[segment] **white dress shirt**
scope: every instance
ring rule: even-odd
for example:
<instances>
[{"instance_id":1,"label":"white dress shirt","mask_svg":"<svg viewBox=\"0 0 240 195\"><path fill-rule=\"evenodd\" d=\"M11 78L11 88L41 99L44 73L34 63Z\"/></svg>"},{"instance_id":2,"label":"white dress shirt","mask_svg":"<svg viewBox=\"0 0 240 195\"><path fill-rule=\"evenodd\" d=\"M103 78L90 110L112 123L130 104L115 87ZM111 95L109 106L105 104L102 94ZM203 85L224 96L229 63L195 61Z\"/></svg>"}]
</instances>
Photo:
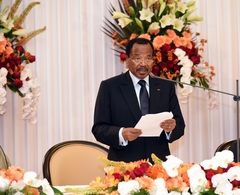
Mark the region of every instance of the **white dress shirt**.
<instances>
[{"instance_id":1,"label":"white dress shirt","mask_svg":"<svg viewBox=\"0 0 240 195\"><path fill-rule=\"evenodd\" d=\"M130 76L132 80L133 84L136 94L139 104L140 107L140 101L139 96L141 87L138 83L140 79L135 76L129 71ZM122 131L124 127L122 127L121 129L120 127L119 134L119 145L124 146L126 146L128 144L128 140L125 140L122 135ZM148 92L149 95L149 75L145 78L143 79L141 79L146 81L146 88ZM166 133L166 136L169 141L171 133L170 131L170 133Z\"/></svg>"}]
</instances>

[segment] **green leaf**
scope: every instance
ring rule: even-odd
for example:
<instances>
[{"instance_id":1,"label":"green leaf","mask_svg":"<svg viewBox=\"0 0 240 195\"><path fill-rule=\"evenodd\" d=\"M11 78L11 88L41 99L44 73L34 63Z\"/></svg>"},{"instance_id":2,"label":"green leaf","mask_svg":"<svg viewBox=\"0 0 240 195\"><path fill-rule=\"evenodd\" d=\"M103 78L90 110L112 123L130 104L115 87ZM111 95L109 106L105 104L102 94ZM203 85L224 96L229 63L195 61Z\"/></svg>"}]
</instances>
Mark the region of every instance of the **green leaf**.
<instances>
[{"instance_id":1,"label":"green leaf","mask_svg":"<svg viewBox=\"0 0 240 195\"><path fill-rule=\"evenodd\" d=\"M56 188L52 186L51 186L54 192L54 195L63 195L63 193L59 190Z\"/></svg>"},{"instance_id":2,"label":"green leaf","mask_svg":"<svg viewBox=\"0 0 240 195\"><path fill-rule=\"evenodd\" d=\"M163 2L161 5L159 13L159 15L160 17L166 7L166 2Z\"/></svg>"},{"instance_id":3,"label":"green leaf","mask_svg":"<svg viewBox=\"0 0 240 195\"><path fill-rule=\"evenodd\" d=\"M141 188L140 190L136 192L132 192L131 195L150 195L150 193L145 189Z\"/></svg>"}]
</instances>

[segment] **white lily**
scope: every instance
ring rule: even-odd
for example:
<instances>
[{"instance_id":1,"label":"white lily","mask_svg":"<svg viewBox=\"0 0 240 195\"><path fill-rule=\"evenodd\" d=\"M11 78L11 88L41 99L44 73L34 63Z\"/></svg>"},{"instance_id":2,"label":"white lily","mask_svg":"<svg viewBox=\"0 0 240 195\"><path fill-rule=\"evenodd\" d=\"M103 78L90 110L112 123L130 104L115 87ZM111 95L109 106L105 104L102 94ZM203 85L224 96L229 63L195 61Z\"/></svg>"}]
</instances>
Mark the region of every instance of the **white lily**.
<instances>
[{"instance_id":1,"label":"white lily","mask_svg":"<svg viewBox=\"0 0 240 195\"><path fill-rule=\"evenodd\" d=\"M133 20L129 18L119 18L118 20L118 24L122 27L120 28L123 28L132 22Z\"/></svg>"},{"instance_id":2,"label":"white lily","mask_svg":"<svg viewBox=\"0 0 240 195\"><path fill-rule=\"evenodd\" d=\"M147 5L145 4L145 0L142 0L141 2L144 8L148 8L152 6L154 3L158 1L159 0L148 0Z\"/></svg>"},{"instance_id":3,"label":"white lily","mask_svg":"<svg viewBox=\"0 0 240 195\"><path fill-rule=\"evenodd\" d=\"M129 195L131 191L132 192L136 192L139 191L140 185L139 187L139 183L135 180L130 180L126 182L125 181L121 182L119 182L118 187L118 191L120 194L121 195Z\"/></svg>"},{"instance_id":4,"label":"white lily","mask_svg":"<svg viewBox=\"0 0 240 195\"><path fill-rule=\"evenodd\" d=\"M180 32L180 30L181 32L184 26L184 22L182 20L176 19L173 21L173 28L178 31Z\"/></svg>"},{"instance_id":5,"label":"white lily","mask_svg":"<svg viewBox=\"0 0 240 195\"><path fill-rule=\"evenodd\" d=\"M238 166L234 166L236 167L231 167L228 171L227 173L229 181L230 180L231 181L235 180L240 181L240 167Z\"/></svg>"},{"instance_id":6,"label":"white lily","mask_svg":"<svg viewBox=\"0 0 240 195\"><path fill-rule=\"evenodd\" d=\"M184 66L180 69L180 76L181 74L183 78L184 77L188 78L188 81L190 77L191 78L190 76L192 71L192 69L188 67ZM181 79L182 82L184 79ZM188 83L190 83L189 81Z\"/></svg>"},{"instance_id":7,"label":"white lily","mask_svg":"<svg viewBox=\"0 0 240 195\"><path fill-rule=\"evenodd\" d=\"M26 36L27 34L26 29L20 29L15 31L11 34L22 36Z\"/></svg>"},{"instance_id":8,"label":"white lily","mask_svg":"<svg viewBox=\"0 0 240 195\"><path fill-rule=\"evenodd\" d=\"M186 54L187 53L183 50L179 48L175 48L177 49L174 51L174 53L178 58L180 61Z\"/></svg>"},{"instance_id":9,"label":"white lily","mask_svg":"<svg viewBox=\"0 0 240 195\"><path fill-rule=\"evenodd\" d=\"M189 16L187 19L188 22L192 22L201 21L203 20L203 17L199 16Z\"/></svg>"},{"instance_id":10,"label":"white lily","mask_svg":"<svg viewBox=\"0 0 240 195\"><path fill-rule=\"evenodd\" d=\"M234 156L232 151L228 150L225 150L221 152L217 152L213 158L217 158L215 159L218 160L219 164L219 166L223 168L227 168L228 164L228 163L233 162Z\"/></svg>"},{"instance_id":11,"label":"white lily","mask_svg":"<svg viewBox=\"0 0 240 195\"><path fill-rule=\"evenodd\" d=\"M193 64L193 62L187 57L189 56L185 56L183 57L182 57L179 63L177 64L179 65L183 65L181 66L186 67L191 68Z\"/></svg>"},{"instance_id":12,"label":"white lily","mask_svg":"<svg viewBox=\"0 0 240 195\"><path fill-rule=\"evenodd\" d=\"M0 77L0 87L4 86L7 82L7 78L5 77Z\"/></svg>"},{"instance_id":13,"label":"white lily","mask_svg":"<svg viewBox=\"0 0 240 195\"><path fill-rule=\"evenodd\" d=\"M8 73L8 72L6 68L2 67L0 70L0 78L6 78L6 77Z\"/></svg>"},{"instance_id":14,"label":"white lily","mask_svg":"<svg viewBox=\"0 0 240 195\"><path fill-rule=\"evenodd\" d=\"M180 13L185 13L188 8L186 3L182 2L181 2L179 3L178 4L177 11L182 12Z\"/></svg>"},{"instance_id":15,"label":"white lily","mask_svg":"<svg viewBox=\"0 0 240 195\"><path fill-rule=\"evenodd\" d=\"M1 189L7 188L10 182L9 180L4 178L1 176L0 177L0 189L3 188Z\"/></svg>"},{"instance_id":16,"label":"white lily","mask_svg":"<svg viewBox=\"0 0 240 195\"><path fill-rule=\"evenodd\" d=\"M159 23L157 22L153 22L149 27L147 32L151 34L153 34L157 35L159 33L160 29Z\"/></svg>"},{"instance_id":17,"label":"white lily","mask_svg":"<svg viewBox=\"0 0 240 195\"><path fill-rule=\"evenodd\" d=\"M43 179L42 182L43 192L47 195L54 195L54 192L49 183L47 180L48 179Z\"/></svg>"},{"instance_id":18,"label":"white lily","mask_svg":"<svg viewBox=\"0 0 240 195\"><path fill-rule=\"evenodd\" d=\"M164 179L162 178L158 178L154 180L154 183L156 187L155 194L168 195L168 192L166 188L166 183Z\"/></svg>"},{"instance_id":19,"label":"white lily","mask_svg":"<svg viewBox=\"0 0 240 195\"><path fill-rule=\"evenodd\" d=\"M154 14L150 9L150 8L145 9L143 8L140 12L139 10L140 16L140 20L145 20L149 22L150 24L152 16L154 16Z\"/></svg>"},{"instance_id":20,"label":"white lily","mask_svg":"<svg viewBox=\"0 0 240 195\"><path fill-rule=\"evenodd\" d=\"M228 182L228 174L226 173L222 173L224 174L217 174L212 177L211 180L213 187L217 187L221 182Z\"/></svg>"},{"instance_id":21,"label":"white lily","mask_svg":"<svg viewBox=\"0 0 240 195\"><path fill-rule=\"evenodd\" d=\"M208 160L204 160L204 161L200 163L202 167L206 170L212 169L213 170L217 170L219 164L218 161L217 161L213 159L206 159Z\"/></svg>"},{"instance_id":22,"label":"white lily","mask_svg":"<svg viewBox=\"0 0 240 195\"><path fill-rule=\"evenodd\" d=\"M26 185L23 181L17 181L19 182L14 181L11 183L11 187L18 190L22 190Z\"/></svg>"},{"instance_id":23,"label":"white lily","mask_svg":"<svg viewBox=\"0 0 240 195\"><path fill-rule=\"evenodd\" d=\"M165 15L160 19L159 23L160 22L162 28L165 28L167 26L172 25L172 15Z\"/></svg>"},{"instance_id":24,"label":"white lily","mask_svg":"<svg viewBox=\"0 0 240 195\"><path fill-rule=\"evenodd\" d=\"M114 11L112 14L114 19L125 18L129 18L129 16L121 12Z\"/></svg>"},{"instance_id":25,"label":"white lily","mask_svg":"<svg viewBox=\"0 0 240 195\"><path fill-rule=\"evenodd\" d=\"M174 177L178 175L178 169L181 163L183 163L183 161L172 155L170 155L166 157L167 159L166 161L162 163L162 165L167 172L170 177Z\"/></svg>"},{"instance_id":26,"label":"white lily","mask_svg":"<svg viewBox=\"0 0 240 195\"><path fill-rule=\"evenodd\" d=\"M30 171L28 173L27 171L24 175L24 178L23 179L24 183L33 187L36 187L37 188L41 186L41 181L36 178L37 176L38 175L34 172Z\"/></svg>"},{"instance_id":27,"label":"white lily","mask_svg":"<svg viewBox=\"0 0 240 195\"><path fill-rule=\"evenodd\" d=\"M219 183L214 192L217 194L222 195L227 195L232 194L232 184L228 181L223 181Z\"/></svg>"},{"instance_id":28,"label":"white lily","mask_svg":"<svg viewBox=\"0 0 240 195\"><path fill-rule=\"evenodd\" d=\"M6 102L7 101L6 96L7 93L5 89L1 88L0 89L0 105L4 105Z\"/></svg>"},{"instance_id":29,"label":"white lily","mask_svg":"<svg viewBox=\"0 0 240 195\"><path fill-rule=\"evenodd\" d=\"M205 172L202 169L198 164L193 165L188 171L187 171L189 179L190 179L190 188L192 193L196 193L202 191L200 190L205 189L207 182L207 180L205 176Z\"/></svg>"},{"instance_id":30,"label":"white lily","mask_svg":"<svg viewBox=\"0 0 240 195\"><path fill-rule=\"evenodd\" d=\"M31 78L32 76L32 72L29 65L26 65L21 73L21 77L20 78L22 81L28 79L26 78Z\"/></svg>"},{"instance_id":31,"label":"white lily","mask_svg":"<svg viewBox=\"0 0 240 195\"><path fill-rule=\"evenodd\" d=\"M239 195L240 193L240 189L236 189L232 190L232 195Z\"/></svg>"},{"instance_id":32,"label":"white lily","mask_svg":"<svg viewBox=\"0 0 240 195\"><path fill-rule=\"evenodd\" d=\"M196 70L201 74L204 74L209 81L210 79L212 70L210 66L206 66L205 63L201 63L195 66Z\"/></svg>"}]
</instances>

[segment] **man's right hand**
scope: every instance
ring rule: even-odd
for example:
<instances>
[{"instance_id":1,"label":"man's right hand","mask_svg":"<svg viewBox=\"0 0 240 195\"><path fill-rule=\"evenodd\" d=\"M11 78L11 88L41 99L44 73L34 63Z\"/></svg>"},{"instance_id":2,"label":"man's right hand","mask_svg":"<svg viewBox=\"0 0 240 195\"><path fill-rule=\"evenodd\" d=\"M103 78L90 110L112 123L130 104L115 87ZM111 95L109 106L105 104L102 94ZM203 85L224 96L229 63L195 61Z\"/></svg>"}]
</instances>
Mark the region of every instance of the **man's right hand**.
<instances>
[{"instance_id":1,"label":"man's right hand","mask_svg":"<svg viewBox=\"0 0 240 195\"><path fill-rule=\"evenodd\" d=\"M122 131L122 135L125 140L132 141L136 139L142 134L142 130L141 129L131 128L124 128Z\"/></svg>"}]
</instances>

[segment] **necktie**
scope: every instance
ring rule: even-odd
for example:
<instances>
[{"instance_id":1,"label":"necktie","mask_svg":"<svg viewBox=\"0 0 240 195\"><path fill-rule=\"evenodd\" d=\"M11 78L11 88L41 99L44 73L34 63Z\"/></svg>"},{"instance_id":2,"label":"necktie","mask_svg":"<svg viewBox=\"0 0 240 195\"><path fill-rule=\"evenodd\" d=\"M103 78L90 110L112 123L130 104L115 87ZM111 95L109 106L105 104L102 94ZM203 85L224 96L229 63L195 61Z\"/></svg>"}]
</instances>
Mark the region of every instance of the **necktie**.
<instances>
[{"instance_id":1,"label":"necktie","mask_svg":"<svg viewBox=\"0 0 240 195\"><path fill-rule=\"evenodd\" d=\"M140 104L142 113L142 115L148 114L149 112L149 98L147 90L145 85L146 83L146 81L145 80L141 80L137 83L141 86L140 93L140 97L139 95L140 100Z\"/></svg>"}]
</instances>

